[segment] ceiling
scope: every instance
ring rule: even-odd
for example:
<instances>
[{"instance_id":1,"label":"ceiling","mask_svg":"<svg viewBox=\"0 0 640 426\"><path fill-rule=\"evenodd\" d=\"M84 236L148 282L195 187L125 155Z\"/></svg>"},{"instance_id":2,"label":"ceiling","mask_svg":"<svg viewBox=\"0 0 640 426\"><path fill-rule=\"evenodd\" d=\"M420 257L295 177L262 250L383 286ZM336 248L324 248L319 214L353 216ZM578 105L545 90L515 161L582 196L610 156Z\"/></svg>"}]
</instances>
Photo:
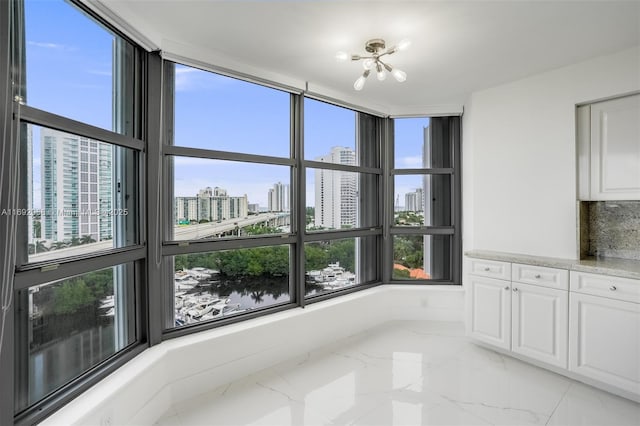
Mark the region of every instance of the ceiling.
<instances>
[{"instance_id":1,"label":"ceiling","mask_svg":"<svg viewBox=\"0 0 640 426\"><path fill-rule=\"evenodd\" d=\"M389 114L412 114L462 106L471 92L523 78L527 76L640 45L640 1L601 1L307 1L99 0L102 7L164 51L300 88L308 84L309 90ZM389 46L407 37L413 41L409 49L392 55L387 62L407 72L407 81L399 84L392 77L380 83L372 74L361 92L353 90L353 82L362 72L361 62L337 63L335 52L364 53L364 42L371 38L384 38Z\"/></svg>"}]
</instances>

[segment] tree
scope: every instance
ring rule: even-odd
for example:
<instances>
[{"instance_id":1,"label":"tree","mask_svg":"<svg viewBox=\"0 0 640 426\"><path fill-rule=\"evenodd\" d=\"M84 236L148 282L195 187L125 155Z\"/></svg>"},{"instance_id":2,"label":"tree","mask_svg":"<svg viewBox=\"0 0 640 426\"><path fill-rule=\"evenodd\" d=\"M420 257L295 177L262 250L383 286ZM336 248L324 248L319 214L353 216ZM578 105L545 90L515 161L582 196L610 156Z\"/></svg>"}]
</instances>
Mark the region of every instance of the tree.
<instances>
[{"instance_id":1,"label":"tree","mask_svg":"<svg viewBox=\"0 0 640 426\"><path fill-rule=\"evenodd\" d=\"M306 225L308 225L314 222L315 218L315 208L313 207L306 207Z\"/></svg>"},{"instance_id":2,"label":"tree","mask_svg":"<svg viewBox=\"0 0 640 426\"><path fill-rule=\"evenodd\" d=\"M45 241L41 240L36 240L34 244L34 253L40 253L45 252L49 250L46 246L45 243Z\"/></svg>"},{"instance_id":3,"label":"tree","mask_svg":"<svg viewBox=\"0 0 640 426\"><path fill-rule=\"evenodd\" d=\"M61 241L56 241L52 243L51 248L55 249L59 249L67 247L67 245L65 242Z\"/></svg>"},{"instance_id":4,"label":"tree","mask_svg":"<svg viewBox=\"0 0 640 426\"><path fill-rule=\"evenodd\" d=\"M251 225L244 228L243 227L243 231L248 235L258 235L271 234L280 233L280 231L277 227L273 227L265 225Z\"/></svg>"},{"instance_id":5,"label":"tree","mask_svg":"<svg viewBox=\"0 0 640 426\"><path fill-rule=\"evenodd\" d=\"M34 219L33 226L33 236L36 238L41 238L41 224L40 220Z\"/></svg>"},{"instance_id":6,"label":"tree","mask_svg":"<svg viewBox=\"0 0 640 426\"><path fill-rule=\"evenodd\" d=\"M81 240L77 237L73 237L69 240L68 245L71 246L77 246L81 244Z\"/></svg>"},{"instance_id":7,"label":"tree","mask_svg":"<svg viewBox=\"0 0 640 426\"><path fill-rule=\"evenodd\" d=\"M92 295L91 291L82 278L76 278L65 282L61 286L57 288L55 295L55 300L53 308L55 314L70 314L85 306L89 305L95 301L95 297Z\"/></svg>"},{"instance_id":8,"label":"tree","mask_svg":"<svg viewBox=\"0 0 640 426\"><path fill-rule=\"evenodd\" d=\"M91 237L93 236L89 235L85 235L80 238L80 244L87 244L96 242L96 240Z\"/></svg>"}]
</instances>

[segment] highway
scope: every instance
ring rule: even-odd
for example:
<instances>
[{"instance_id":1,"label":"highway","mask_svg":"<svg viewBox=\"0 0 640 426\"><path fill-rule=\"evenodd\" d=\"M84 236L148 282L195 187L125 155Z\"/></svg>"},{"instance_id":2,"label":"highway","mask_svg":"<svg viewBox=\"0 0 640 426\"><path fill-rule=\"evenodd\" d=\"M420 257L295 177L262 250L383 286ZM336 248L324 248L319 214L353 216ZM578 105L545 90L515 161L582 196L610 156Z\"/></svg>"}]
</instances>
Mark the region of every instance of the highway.
<instances>
[{"instance_id":1,"label":"highway","mask_svg":"<svg viewBox=\"0 0 640 426\"><path fill-rule=\"evenodd\" d=\"M236 228L241 228L262 223L284 217L289 216L289 213L262 213L249 216L245 219L232 219L224 221L190 225L176 225L174 229L174 240L178 241L202 239L212 237L236 230ZM71 257L99 251L107 250L113 248L113 240L109 240L99 242L86 244L70 247L29 255L29 263L46 261L60 258Z\"/></svg>"}]
</instances>

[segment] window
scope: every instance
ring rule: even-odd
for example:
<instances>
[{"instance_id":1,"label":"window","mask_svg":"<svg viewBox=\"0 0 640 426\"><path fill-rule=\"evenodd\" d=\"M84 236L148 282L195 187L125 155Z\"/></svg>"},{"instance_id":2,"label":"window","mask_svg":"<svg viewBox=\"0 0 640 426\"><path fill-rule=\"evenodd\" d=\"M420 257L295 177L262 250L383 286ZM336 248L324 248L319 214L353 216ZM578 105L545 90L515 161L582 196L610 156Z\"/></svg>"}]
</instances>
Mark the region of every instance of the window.
<instances>
[{"instance_id":1,"label":"window","mask_svg":"<svg viewBox=\"0 0 640 426\"><path fill-rule=\"evenodd\" d=\"M17 292L18 303L26 309L26 328L19 328L25 334L17 339L26 344L19 346L18 362L24 364L25 378L17 383L26 389L20 393L25 399L18 404L18 409L26 408L136 341L134 302L134 286L124 284L133 282L134 264L126 263L65 279L26 288Z\"/></svg>"},{"instance_id":2,"label":"window","mask_svg":"<svg viewBox=\"0 0 640 426\"><path fill-rule=\"evenodd\" d=\"M99 141L101 149L99 161L103 164L98 173L84 173L79 171L98 162L97 156L93 162L87 157L83 160L79 157L78 142L81 136L27 123L27 151L30 155L27 180L29 189L27 217L28 225L28 262L40 262L137 244L136 226L137 208L136 187L134 177L115 167L116 162L132 164L138 162L135 150ZM78 231L78 223L96 225L92 228L83 227ZM73 166L79 163L81 167Z\"/></svg>"},{"instance_id":3,"label":"window","mask_svg":"<svg viewBox=\"0 0 640 426\"><path fill-rule=\"evenodd\" d=\"M102 374L131 355L130 350L142 342L140 315L141 266L145 257L145 248L140 246L140 217L146 213L140 209L140 155L145 145L140 136L139 102L140 58L132 44L110 30L72 2L26 0L23 4L15 1L13 33L24 31L25 37L15 48L14 81L25 82L16 86L15 98L19 131L12 143L20 147L19 197L11 219L17 229L15 274L13 278L15 367L14 413L18 422L37 423L51 410L52 402L67 400Z\"/></svg>"},{"instance_id":4,"label":"window","mask_svg":"<svg viewBox=\"0 0 640 426\"><path fill-rule=\"evenodd\" d=\"M292 295L290 278L291 254L289 245L273 245L262 247L228 250L182 255L173 257L174 271L174 318L175 326L187 325L205 321L225 318L271 306L291 302Z\"/></svg>"},{"instance_id":5,"label":"window","mask_svg":"<svg viewBox=\"0 0 640 426\"><path fill-rule=\"evenodd\" d=\"M304 98L304 127L305 215L306 231L303 236L304 244L305 297L311 300L317 296L381 280L377 260L380 255L379 238L382 234L381 223L379 191L382 172L380 157L381 119L315 100Z\"/></svg>"},{"instance_id":6,"label":"window","mask_svg":"<svg viewBox=\"0 0 640 426\"><path fill-rule=\"evenodd\" d=\"M295 292L290 277L294 276L295 231L293 218L295 213L293 158L291 123L291 94L179 64L168 64L165 69L167 79L172 82L175 102L168 96L169 108L174 110L174 136L165 149L165 166L169 177L171 222L168 226L163 250L168 266L165 279L169 282L167 304L164 309L166 330L241 316L269 308L292 304Z\"/></svg>"},{"instance_id":7,"label":"window","mask_svg":"<svg viewBox=\"0 0 640 426\"><path fill-rule=\"evenodd\" d=\"M174 191L173 240L186 240L239 237L270 234L289 233L291 224L290 185L291 170L288 166L184 157L169 157L168 161L172 162L174 175L173 185Z\"/></svg>"},{"instance_id":8,"label":"window","mask_svg":"<svg viewBox=\"0 0 640 426\"><path fill-rule=\"evenodd\" d=\"M428 280L435 283L460 283L461 246L460 223L460 178L459 174L460 160L460 119L456 117L394 119L394 167L391 171L393 187L392 194L393 203L390 232L392 236L392 280Z\"/></svg>"},{"instance_id":9,"label":"window","mask_svg":"<svg viewBox=\"0 0 640 426\"><path fill-rule=\"evenodd\" d=\"M175 100L174 145L219 151L234 152L282 157L290 157L290 97L288 93L241 81L195 68L176 64L174 82Z\"/></svg>"}]
</instances>

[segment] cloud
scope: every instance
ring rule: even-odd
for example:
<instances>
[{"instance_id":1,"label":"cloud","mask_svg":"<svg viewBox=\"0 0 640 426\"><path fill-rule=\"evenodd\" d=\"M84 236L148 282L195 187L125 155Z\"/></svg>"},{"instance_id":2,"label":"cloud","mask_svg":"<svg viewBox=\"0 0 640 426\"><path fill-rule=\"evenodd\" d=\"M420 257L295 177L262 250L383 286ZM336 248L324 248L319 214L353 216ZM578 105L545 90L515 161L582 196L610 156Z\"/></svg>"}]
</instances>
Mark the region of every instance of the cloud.
<instances>
[{"instance_id":1,"label":"cloud","mask_svg":"<svg viewBox=\"0 0 640 426\"><path fill-rule=\"evenodd\" d=\"M28 45L36 47L49 49L64 50L76 50L73 47L65 45L54 43L49 42L45 42L27 41L27 45Z\"/></svg>"},{"instance_id":2,"label":"cloud","mask_svg":"<svg viewBox=\"0 0 640 426\"><path fill-rule=\"evenodd\" d=\"M419 168L423 167L423 160L422 156L404 156L406 157L401 157L399 160L399 166L401 167L414 168Z\"/></svg>"},{"instance_id":3,"label":"cloud","mask_svg":"<svg viewBox=\"0 0 640 426\"><path fill-rule=\"evenodd\" d=\"M225 85L231 80L229 78L195 68L177 65L175 69L175 90L179 92L201 90L213 90Z\"/></svg>"}]
</instances>

